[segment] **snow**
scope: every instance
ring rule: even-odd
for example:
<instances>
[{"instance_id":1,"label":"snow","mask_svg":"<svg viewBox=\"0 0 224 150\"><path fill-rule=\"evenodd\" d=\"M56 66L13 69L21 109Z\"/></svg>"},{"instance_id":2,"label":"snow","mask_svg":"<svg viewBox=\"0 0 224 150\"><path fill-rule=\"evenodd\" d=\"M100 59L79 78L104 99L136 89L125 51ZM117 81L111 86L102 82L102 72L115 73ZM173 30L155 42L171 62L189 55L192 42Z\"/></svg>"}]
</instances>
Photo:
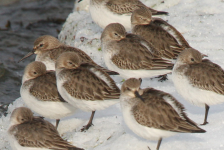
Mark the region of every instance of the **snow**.
<instances>
[{"instance_id":1,"label":"snow","mask_svg":"<svg viewBox=\"0 0 224 150\"><path fill-rule=\"evenodd\" d=\"M150 0L152 1L142 0L147 6L153 6L154 9L168 11L170 16L160 16L165 20L166 20L180 31L192 47L208 55L210 60L220 65L224 68L224 63L223 59L224 53L224 17L223 0L202 0L167 0L162 3L160 2L164 0ZM120 104L119 103L104 110L96 111L95 117L93 121L94 126L92 126L87 132L80 132L80 128L87 123L91 113L79 111L73 116L62 119L59 125L58 130L62 136L73 144L79 147L90 150L148 150L149 146L152 150L156 149L157 141L146 140L136 135L125 125L120 108ZM206 133L193 133L185 134L181 133L171 137L163 139L160 150L178 150L182 149L195 150L224 150L224 104L217 105L211 106L210 109L208 118L209 124L205 126L199 126L207 131ZM94 23L87 11L75 11L68 16L68 17L59 36L59 38L62 42L72 46L78 47L90 55L92 59L100 65L105 66L102 57L102 52L100 46L100 36L103 30ZM165 82L158 82L157 79L143 79L142 89L149 86L170 93L180 101L185 106L188 116L193 120L199 124L203 122L204 116L204 107L197 107L184 100L176 91L172 82L172 76L168 75L169 80ZM10 115L14 108L22 106L25 106L21 98L18 98L15 102L8 107L8 116L0 118L0 150L11 150L7 138L7 131L9 124ZM113 77L119 87L122 85L122 77L114 76ZM87 10L88 6L83 4L84 10ZM54 124L55 124L55 120L49 120ZM83 0L84 3L88 3L88 0ZM78 10L82 10L81 6Z\"/></svg>"}]
</instances>

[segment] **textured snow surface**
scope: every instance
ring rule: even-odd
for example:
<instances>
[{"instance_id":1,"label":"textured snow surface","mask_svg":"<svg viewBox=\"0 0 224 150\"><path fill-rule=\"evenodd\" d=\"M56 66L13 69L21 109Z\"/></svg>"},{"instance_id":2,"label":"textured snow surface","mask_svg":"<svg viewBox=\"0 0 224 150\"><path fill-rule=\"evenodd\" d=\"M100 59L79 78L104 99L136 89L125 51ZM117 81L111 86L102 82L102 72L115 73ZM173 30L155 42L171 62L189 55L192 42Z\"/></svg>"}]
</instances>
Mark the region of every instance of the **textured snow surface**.
<instances>
[{"instance_id":1,"label":"textured snow surface","mask_svg":"<svg viewBox=\"0 0 224 150\"><path fill-rule=\"evenodd\" d=\"M148 6L153 6L154 9L168 11L170 16L160 16L165 20L166 20L180 31L192 47L209 56L208 58L214 62L220 65L224 68L224 16L224 0L166 0L162 3L163 0L141 0ZM94 125L86 132L80 132L80 128L87 123L91 113L81 111L70 117L62 119L58 129L62 136L76 146L91 150L148 150L149 146L152 150L156 149L157 141L152 141L143 139L137 136L128 129L123 120L120 108L120 103L101 111L97 111L93 123ZM211 106L208 119L209 124L201 127L208 132L201 134L183 134L181 133L171 137L163 139L160 150L224 150L224 104ZM102 52L100 46L100 36L103 30L93 22L90 15L85 11L74 12L68 16L68 17L59 36L59 39L66 44L77 47L89 54L94 61L103 66L105 66L102 57ZM204 116L204 108L191 105L180 96L177 93L172 82L172 76L168 75L169 80L165 82L158 82L157 79L147 79L143 80L142 88L151 87L170 93L178 99L185 106L188 116L193 120L199 124L203 122ZM8 107L8 116L0 118L0 150L10 150L6 132L8 128L10 115L14 108L22 106L26 106L20 98ZM122 83L122 78L113 76L113 79L118 83L116 84L120 87ZM49 120L54 124L55 124L55 120ZM83 0L84 3L88 3L88 0ZM84 5L78 9L84 6L84 9L89 8Z\"/></svg>"}]
</instances>

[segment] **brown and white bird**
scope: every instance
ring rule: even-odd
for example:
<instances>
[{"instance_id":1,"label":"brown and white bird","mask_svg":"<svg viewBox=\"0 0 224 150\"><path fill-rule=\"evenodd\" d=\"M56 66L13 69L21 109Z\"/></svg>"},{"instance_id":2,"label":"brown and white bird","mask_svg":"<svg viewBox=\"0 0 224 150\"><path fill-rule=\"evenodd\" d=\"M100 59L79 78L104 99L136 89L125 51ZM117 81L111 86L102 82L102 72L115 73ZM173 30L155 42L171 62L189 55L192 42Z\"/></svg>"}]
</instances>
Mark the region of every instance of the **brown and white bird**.
<instances>
[{"instance_id":1,"label":"brown and white bird","mask_svg":"<svg viewBox=\"0 0 224 150\"><path fill-rule=\"evenodd\" d=\"M101 110L106 108L114 104L119 102L120 90L116 85L112 78L101 69L89 63L81 63L77 54L72 52L67 52L60 55L57 60L56 65L56 72L57 84L58 90L62 97L68 102L74 106L84 111L91 111L92 114L88 123L82 130L83 131L88 129L92 125L92 121L96 110Z\"/></svg>"},{"instance_id":2,"label":"brown and white bird","mask_svg":"<svg viewBox=\"0 0 224 150\"><path fill-rule=\"evenodd\" d=\"M68 142L62 138L60 136L56 128L49 122L39 117L35 117L30 109L25 107L20 107L13 110L10 120L10 126L8 132L10 144L13 150L53 150L51 149L60 150L84 150L81 148L79 148L72 145Z\"/></svg>"},{"instance_id":3,"label":"brown and white bird","mask_svg":"<svg viewBox=\"0 0 224 150\"><path fill-rule=\"evenodd\" d=\"M159 18L152 18L152 14L151 11L145 8L141 8L136 10L132 13L131 19L132 29L132 33L140 36L153 45L158 51L158 56L159 56L165 59L176 59L179 53L185 49L186 48L190 48L190 46L183 36L182 36L180 32L178 31L171 25L165 21Z\"/></svg>"},{"instance_id":4,"label":"brown and white bird","mask_svg":"<svg viewBox=\"0 0 224 150\"><path fill-rule=\"evenodd\" d=\"M138 36L133 34L126 34L126 30L121 24L117 23L112 23L107 26L104 30L101 36L101 45L103 53L104 60L107 67L111 70L119 73L123 78L127 79L132 77L139 78L149 78L157 76L166 74L171 72L173 66L172 62L161 58L157 56L157 50L149 43L145 40Z\"/></svg>"},{"instance_id":5,"label":"brown and white bird","mask_svg":"<svg viewBox=\"0 0 224 150\"><path fill-rule=\"evenodd\" d=\"M185 110L184 106L180 103L171 95L162 91L151 88L142 89L140 88L142 80L140 79L130 78L124 82L121 88L120 102L125 123L134 133L143 138L147 139L158 140L157 148L155 149L159 150L160 145L162 140L162 138L171 136L178 132L183 133L202 133L206 132L206 131L198 127L196 123L190 119L184 111Z\"/></svg>"},{"instance_id":6,"label":"brown and white bird","mask_svg":"<svg viewBox=\"0 0 224 150\"><path fill-rule=\"evenodd\" d=\"M201 59L205 56L197 50L193 49L194 48L189 48L180 53L174 66L172 74L173 81L177 91L183 98L195 105L200 106L205 106L205 116L204 121L202 125L208 124L207 119L209 108L209 106L212 105L219 104L224 102L224 71L219 65L214 63L207 59Z\"/></svg>"},{"instance_id":7,"label":"brown and white bird","mask_svg":"<svg viewBox=\"0 0 224 150\"><path fill-rule=\"evenodd\" d=\"M46 66L48 71L49 70L55 70L55 66L56 60L60 54L61 54L64 52L75 52L78 56L81 62L87 62L92 64L102 69L111 75L117 75L118 73L108 70L102 67L97 64L83 51L79 49L74 47L68 46L62 43L56 38L52 36L48 35L43 35L45 36L41 36L35 40L33 50L23 57L19 62L28 57L34 54L36 54L36 61L40 61L44 63Z\"/></svg>"},{"instance_id":8,"label":"brown and white bird","mask_svg":"<svg viewBox=\"0 0 224 150\"><path fill-rule=\"evenodd\" d=\"M160 15L164 14L167 15L168 13L164 11L158 11L153 9L146 6L139 0L90 0L90 6L89 8L91 16L95 23L98 24L101 28L105 28L108 24L113 23L119 23L123 25L126 29L128 31L132 30L131 29L131 23L130 21L131 17L131 13L136 9L144 7L151 11L153 15Z\"/></svg>"},{"instance_id":9,"label":"brown and white bird","mask_svg":"<svg viewBox=\"0 0 224 150\"><path fill-rule=\"evenodd\" d=\"M57 89L55 72L53 71L47 71L45 66L42 62L34 61L26 66L23 77L22 81L22 85L20 91L21 96L26 105L33 111L39 114L44 117L51 119L56 119L56 129L57 127L61 117L62 118L73 114L77 109L63 99L60 95Z\"/></svg>"}]
</instances>

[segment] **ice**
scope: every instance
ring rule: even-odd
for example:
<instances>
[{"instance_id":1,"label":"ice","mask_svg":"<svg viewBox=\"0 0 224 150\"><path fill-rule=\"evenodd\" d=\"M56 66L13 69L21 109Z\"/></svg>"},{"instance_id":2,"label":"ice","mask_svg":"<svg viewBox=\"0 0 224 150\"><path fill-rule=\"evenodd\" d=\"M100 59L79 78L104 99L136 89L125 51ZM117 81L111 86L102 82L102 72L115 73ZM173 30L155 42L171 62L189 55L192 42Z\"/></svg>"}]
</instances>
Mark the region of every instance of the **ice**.
<instances>
[{"instance_id":1,"label":"ice","mask_svg":"<svg viewBox=\"0 0 224 150\"><path fill-rule=\"evenodd\" d=\"M165 20L166 20L180 31L193 48L194 48L209 56L208 58L214 62L220 65L224 68L224 63L223 59L224 55L224 8L223 10L224 0L217 0L213 1L209 0L167 0L161 3L164 0L150 0L152 1L142 0L146 5L158 10L168 11L170 16L160 16ZM58 130L62 136L73 144L79 147L90 150L148 150L149 146L152 150L156 149L157 141L146 140L139 137L129 130L123 120L119 103L101 111L97 111L93 123L95 125L85 132L80 132L81 127L86 124L91 114L90 112L84 112L80 111L76 114L70 117L62 119L59 125ZM211 106L210 108L208 120L209 124L205 126L199 126L207 131L206 133L193 133L183 134L181 133L171 137L163 139L160 150L224 150L224 104ZM100 43L100 37L103 30L93 22L89 13L84 11L75 11L69 15L66 22L63 27L59 37L62 42L72 46L78 47L90 55L92 59L100 65L105 66L102 57L102 53ZM142 88L151 87L162 90L171 94L177 98L185 107L187 113L190 118L199 124L203 122L204 116L204 108L193 106L186 101L179 95L177 93L172 82L172 76L168 75L169 80L165 82L158 82L157 79L144 79L143 81ZM0 150L10 150L6 132L8 128L10 115L14 108L24 106L23 101L19 98L8 107L8 116L0 118ZM122 78L113 75L113 78L119 87L122 85ZM81 10L83 6L87 11L88 5L84 5L79 8ZM89 0L82 0L87 4ZM49 120L54 124L55 124L55 120Z\"/></svg>"}]
</instances>

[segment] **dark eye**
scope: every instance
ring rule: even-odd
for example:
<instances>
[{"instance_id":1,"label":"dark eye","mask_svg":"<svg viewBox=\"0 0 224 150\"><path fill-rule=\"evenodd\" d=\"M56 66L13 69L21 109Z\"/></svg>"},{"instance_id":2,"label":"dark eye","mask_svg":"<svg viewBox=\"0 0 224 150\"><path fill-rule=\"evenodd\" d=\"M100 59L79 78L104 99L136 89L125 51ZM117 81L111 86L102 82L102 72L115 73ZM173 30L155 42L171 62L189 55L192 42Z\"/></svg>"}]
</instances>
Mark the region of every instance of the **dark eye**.
<instances>
[{"instance_id":1,"label":"dark eye","mask_svg":"<svg viewBox=\"0 0 224 150\"><path fill-rule=\"evenodd\" d=\"M126 90L131 91L131 89L127 87L126 86Z\"/></svg>"},{"instance_id":2,"label":"dark eye","mask_svg":"<svg viewBox=\"0 0 224 150\"><path fill-rule=\"evenodd\" d=\"M72 62L69 62L69 64L72 64Z\"/></svg>"},{"instance_id":3,"label":"dark eye","mask_svg":"<svg viewBox=\"0 0 224 150\"><path fill-rule=\"evenodd\" d=\"M194 58L191 58L191 61L194 61Z\"/></svg>"},{"instance_id":4,"label":"dark eye","mask_svg":"<svg viewBox=\"0 0 224 150\"><path fill-rule=\"evenodd\" d=\"M38 45L41 47L43 47L43 44Z\"/></svg>"},{"instance_id":5,"label":"dark eye","mask_svg":"<svg viewBox=\"0 0 224 150\"><path fill-rule=\"evenodd\" d=\"M24 119L20 119L23 121L24 121Z\"/></svg>"},{"instance_id":6,"label":"dark eye","mask_svg":"<svg viewBox=\"0 0 224 150\"><path fill-rule=\"evenodd\" d=\"M34 74L37 74L37 72L34 72Z\"/></svg>"},{"instance_id":7,"label":"dark eye","mask_svg":"<svg viewBox=\"0 0 224 150\"><path fill-rule=\"evenodd\" d=\"M116 34L115 32L114 35L118 36L117 32Z\"/></svg>"}]
</instances>

